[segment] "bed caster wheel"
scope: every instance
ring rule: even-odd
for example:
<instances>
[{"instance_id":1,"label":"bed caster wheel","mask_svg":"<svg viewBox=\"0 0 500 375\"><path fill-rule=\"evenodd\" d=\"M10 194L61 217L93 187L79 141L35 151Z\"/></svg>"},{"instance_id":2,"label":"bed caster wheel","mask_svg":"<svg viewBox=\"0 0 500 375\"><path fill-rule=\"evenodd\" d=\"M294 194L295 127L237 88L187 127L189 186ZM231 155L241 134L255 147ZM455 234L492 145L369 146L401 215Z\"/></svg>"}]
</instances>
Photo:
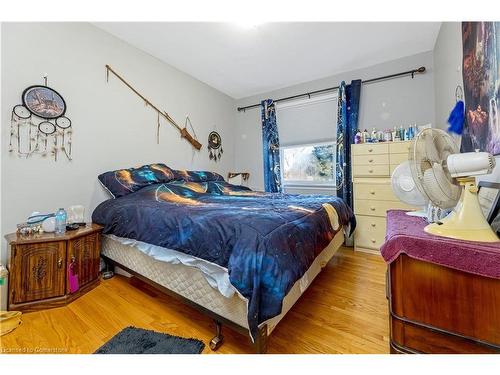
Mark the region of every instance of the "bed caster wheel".
<instances>
[{"instance_id":1,"label":"bed caster wheel","mask_svg":"<svg viewBox=\"0 0 500 375\"><path fill-rule=\"evenodd\" d=\"M213 351L217 351L223 343L224 338L222 337L224 336L217 336L213 338L212 339L209 344L210 349Z\"/></svg>"}]
</instances>

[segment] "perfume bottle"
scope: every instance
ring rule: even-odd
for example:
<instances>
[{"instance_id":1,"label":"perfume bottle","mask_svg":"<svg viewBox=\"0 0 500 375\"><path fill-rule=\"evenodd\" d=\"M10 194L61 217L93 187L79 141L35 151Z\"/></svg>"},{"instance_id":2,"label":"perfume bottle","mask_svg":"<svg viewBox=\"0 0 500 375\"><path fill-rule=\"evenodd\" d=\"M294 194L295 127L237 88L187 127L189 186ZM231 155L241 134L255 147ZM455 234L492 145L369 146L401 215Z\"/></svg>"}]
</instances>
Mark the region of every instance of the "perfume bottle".
<instances>
[{"instance_id":1,"label":"perfume bottle","mask_svg":"<svg viewBox=\"0 0 500 375\"><path fill-rule=\"evenodd\" d=\"M354 139L354 143L357 144L363 143L362 137L362 133L358 130L355 135Z\"/></svg>"},{"instance_id":2,"label":"perfume bottle","mask_svg":"<svg viewBox=\"0 0 500 375\"><path fill-rule=\"evenodd\" d=\"M369 140L369 134L367 130L368 129L365 129L362 134L362 141L363 143L367 143Z\"/></svg>"}]
</instances>

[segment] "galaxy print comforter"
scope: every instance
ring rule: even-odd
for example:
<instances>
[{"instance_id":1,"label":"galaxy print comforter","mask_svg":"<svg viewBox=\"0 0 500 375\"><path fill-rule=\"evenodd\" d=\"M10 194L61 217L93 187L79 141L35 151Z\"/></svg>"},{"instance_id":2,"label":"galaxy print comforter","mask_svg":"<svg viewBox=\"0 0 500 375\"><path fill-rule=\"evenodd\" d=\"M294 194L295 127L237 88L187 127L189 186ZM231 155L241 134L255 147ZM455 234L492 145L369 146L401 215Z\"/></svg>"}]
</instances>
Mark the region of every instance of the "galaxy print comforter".
<instances>
[{"instance_id":1,"label":"galaxy print comforter","mask_svg":"<svg viewBox=\"0 0 500 375\"><path fill-rule=\"evenodd\" d=\"M259 324L281 313L283 299L297 280L301 278L311 265L316 257L329 243L342 227L354 230L356 220L351 210L341 199L331 196L274 194L253 191L244 187L232 185L224 181L194 182L174 181L169 183L153 184L122 197L105 201L96 208L92 216L93 221L104 226L104 233L133 239L183 252L227 268L232 285L248 300L248 321L251 333L254 338ZM341 227L332 228L330 217L336 214Z\"/></svg>"}]
</instances>

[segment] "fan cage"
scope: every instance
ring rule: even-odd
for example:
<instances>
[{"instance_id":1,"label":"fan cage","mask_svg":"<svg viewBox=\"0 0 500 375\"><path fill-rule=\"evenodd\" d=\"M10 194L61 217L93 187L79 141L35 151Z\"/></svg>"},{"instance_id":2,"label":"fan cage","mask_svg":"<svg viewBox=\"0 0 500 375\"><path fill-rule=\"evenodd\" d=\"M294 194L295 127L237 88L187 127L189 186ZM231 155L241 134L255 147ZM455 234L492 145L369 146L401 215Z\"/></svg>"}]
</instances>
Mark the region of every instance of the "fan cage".
<instances>
[{"instance_id":1,"label":"fan cage","mask_svg":"<svg viewBox=\"0 0 500 375\"><path fill-rule=\"evenodd\" d=\"M452 137L442 130L433 128L429 128L419 132L409 150L409 157L411 172L418 190L425 196L435 205L443 209L455 207L460 198L462 189L451 176L447 167L446 160L449 155L459 153L459 149Z\"/></svg>"}]
</instances>

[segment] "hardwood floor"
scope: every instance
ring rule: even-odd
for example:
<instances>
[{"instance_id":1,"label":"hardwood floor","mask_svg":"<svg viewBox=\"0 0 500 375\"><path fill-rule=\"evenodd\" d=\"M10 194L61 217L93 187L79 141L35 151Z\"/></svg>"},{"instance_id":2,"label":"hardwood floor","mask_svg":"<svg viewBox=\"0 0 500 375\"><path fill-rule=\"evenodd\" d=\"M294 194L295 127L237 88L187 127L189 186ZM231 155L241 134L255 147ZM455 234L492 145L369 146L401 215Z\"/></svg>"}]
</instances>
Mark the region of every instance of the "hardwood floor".
<instances>
[{"instance_id":1,"label":"hardwood floor","mask_svg":"<svg viewBox=\"0 0 500 375\"><path fill-rule=\"evenodd\" d=\"M389 353L389 333L387 301L385 297L385 264L380 256L356 252L342 247L292 309L278 325L269 338L268 353ZM194 337L202 340L207 345L203 353L213 353L208 347L208 342L214 335L214 328L211 320L195 310L155 290L135 288L125 277L117 276L103 282L95 289L65 307L23 314L23 325L11 333L0 338L0 353L35 353L39 352L64 353L91 353L126 326L134 326L186 337ZM247 338L226 328L223 332L226 341L216 353L253 353Z\"/></svg>"}]
</instances>

